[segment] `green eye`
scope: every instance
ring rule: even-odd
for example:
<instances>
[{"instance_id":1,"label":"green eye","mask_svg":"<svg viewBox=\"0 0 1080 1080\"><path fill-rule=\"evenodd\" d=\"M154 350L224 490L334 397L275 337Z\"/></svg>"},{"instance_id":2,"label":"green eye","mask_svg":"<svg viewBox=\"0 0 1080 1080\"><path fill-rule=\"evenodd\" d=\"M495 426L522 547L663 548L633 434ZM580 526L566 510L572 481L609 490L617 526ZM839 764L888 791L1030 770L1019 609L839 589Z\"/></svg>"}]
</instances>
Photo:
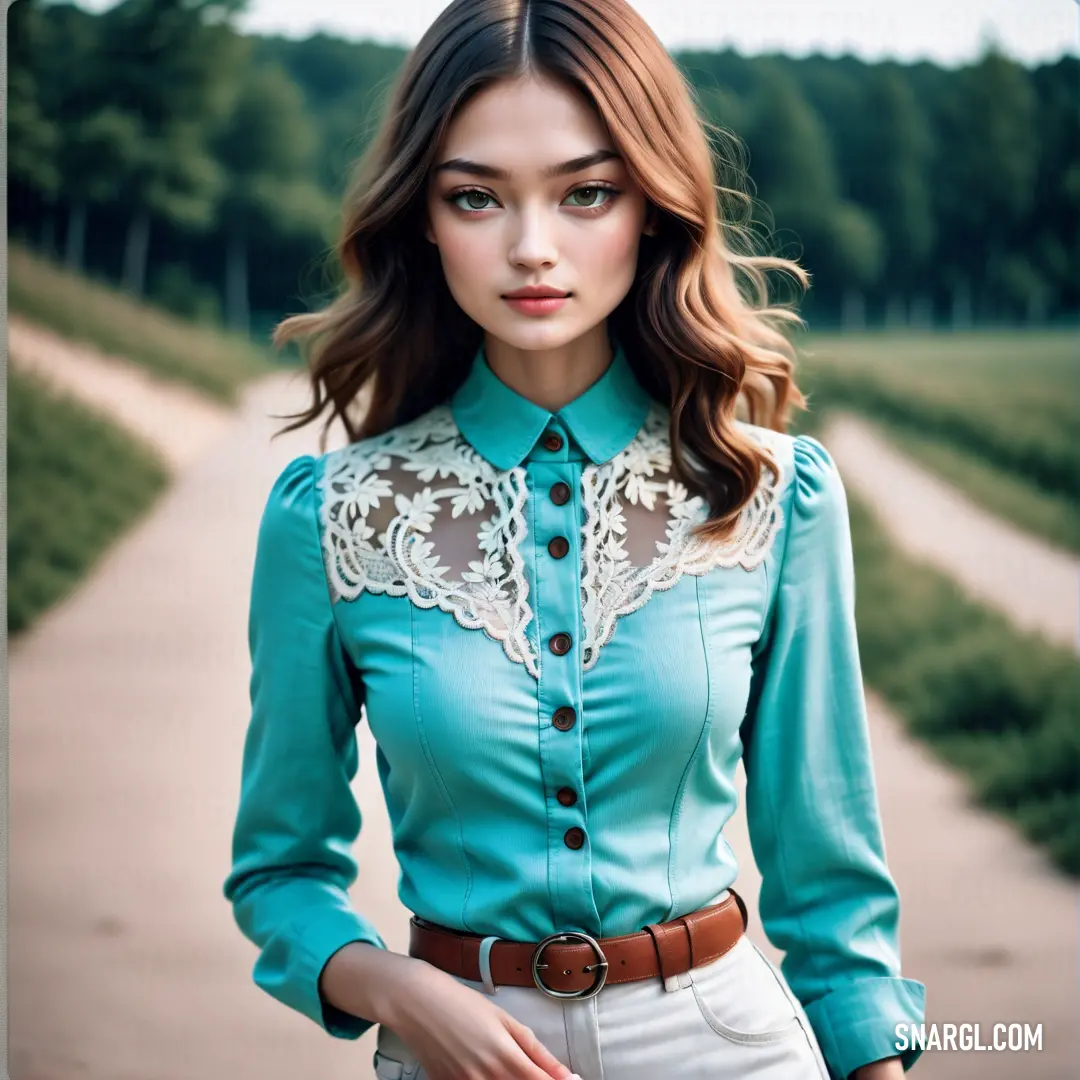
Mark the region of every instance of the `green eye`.
<instances>
[{"instance_id":1,"label":"green eye","mask_svg":"<svg viewBox=\"0 0 1080 1080\"><path fill-rule=\"evenodd\" d=\"M456 203L459 198L466 198L480 200L490 199L493 197L486 193L475 189L471 189L457 194L452 197L452 201ZM489 208L484 205L468 204L467 209L476 210L482 210Z\"/></svg>"},{"instance_id":2,"label":"green eye","mask_svg":"<svg viewBox=\"0 0 1080 1080\"><path fill-rule=\"evenodd\" d=\"M590 186L580 188L571 193L569 197L572 198L584 195L593 195L594 199L585 204L577 204L583 206L583 208L590 208L604 204L595 202L595 196L602 193L610 193L610 189L606 189L599 186Z\"/></svg>"},{"instance_id":3,"label":"green eye","mask_svg":"<svg viewBox=\"0 0 1080 1080\"><path fill-rule=\"evenodd\" d=\"M619 194L618 189L611 185L598 183L580 186L567 196L567 200L582 200L569 204L586 211L599 212L607 207ZM493 196L479 189L470 188L451 193L445 197L448 202L466 213L484 211L498 204ZM608 196L601 200L597 199L600 194ZM470 200L463 204L464 199Z\"/></svg>"}]
</instances>

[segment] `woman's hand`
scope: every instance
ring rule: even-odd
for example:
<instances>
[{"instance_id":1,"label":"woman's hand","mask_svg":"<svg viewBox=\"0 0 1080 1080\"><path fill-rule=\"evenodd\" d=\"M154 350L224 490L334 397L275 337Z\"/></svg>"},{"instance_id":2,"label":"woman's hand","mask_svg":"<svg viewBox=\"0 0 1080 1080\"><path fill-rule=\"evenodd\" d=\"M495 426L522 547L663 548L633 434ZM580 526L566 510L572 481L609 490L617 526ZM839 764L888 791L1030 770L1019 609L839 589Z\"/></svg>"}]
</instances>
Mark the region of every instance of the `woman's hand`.
<instances>
[{"instance_id":1,"label":"woman's hand","mask_svg":"<svg viewBox=\"0 0 1080 1080\"><path fill-rule=\"evenodd\" d=\"M863 1065L855 1070L851 1075L851 1080L903 1080L904 1072L899 1056L893 1056Z\"/></svg>"},{"instance_id":2,"label":"woman's hand","mask_svg":"<svg viewBox=\"0 0 1080 1080\"><path fill-rule=\"evenodd\" d=\"M408 993L396 995L392 1012L386 1019L387 1026L413 1049L430 1080L570 1080L575 1075L545 1048L530 1029L493 1003L492 998L460 983L431 964L413 970Z\"/></svg>"}]
</instances>

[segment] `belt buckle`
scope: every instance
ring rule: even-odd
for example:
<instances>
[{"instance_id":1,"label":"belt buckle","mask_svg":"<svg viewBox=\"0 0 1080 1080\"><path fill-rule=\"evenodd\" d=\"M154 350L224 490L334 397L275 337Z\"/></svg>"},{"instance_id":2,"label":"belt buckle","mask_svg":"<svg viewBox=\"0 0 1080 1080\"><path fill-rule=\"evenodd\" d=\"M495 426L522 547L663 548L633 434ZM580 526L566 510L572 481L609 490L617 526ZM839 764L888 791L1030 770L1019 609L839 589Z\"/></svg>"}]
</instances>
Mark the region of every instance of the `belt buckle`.
<instances>
[{"instance_id":1,"label":"belt buckle","mask_svg":"<svg viewBox=\"0 0 1080 1080\"><path fill-rule=\"evenodd\" d=\"M584 999L594 997L605 985L609 964L597 941L589 935L582 932L568 931L550 935L538 943L532 957L531 967L533 980L538 989L553 998L566 999ZM540 958L545 947L549 944L568 941L572 939L578 939L590 945L598 957L598 963L585 966L584 971L600 971L593 986L579 991L556 991L543 984L539 974L539 969L548 968L548 964L540 963Z\"/></svg>"}]
</instances>

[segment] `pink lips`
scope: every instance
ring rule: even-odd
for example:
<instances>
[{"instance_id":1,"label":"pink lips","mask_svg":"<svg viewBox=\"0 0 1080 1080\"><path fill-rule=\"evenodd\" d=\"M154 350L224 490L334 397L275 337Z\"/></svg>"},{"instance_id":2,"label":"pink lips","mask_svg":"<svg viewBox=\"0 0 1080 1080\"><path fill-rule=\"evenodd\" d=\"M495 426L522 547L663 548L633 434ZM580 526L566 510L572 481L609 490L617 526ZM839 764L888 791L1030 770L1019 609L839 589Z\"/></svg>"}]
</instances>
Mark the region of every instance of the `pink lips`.
<instances>
[{"instance_id":1,"label":"pink lips","mask_svg":"<svg viewBox=\"0 0 1080 1080\"><path fill-rule=\"evenodd\" d=\"M531 298L527 297L521 298L506 297L506 302L517 311L523 314L535 316L552 313L560 309L570 297L563 296L559 297L552 296Z\"/></svg>"},{"instance_id":2,"label":"pink lips","mask_svg":"<svg viewBox=\"0 0 1080 1080\"><path fill-rule=\"evenodd\" d=\"M520 289L514 294L509 294L503 297L509 305L520 313L532 316L546 315L559 310L569 298L569 294L558 294L548 289Z\"/></svg>"}]
</instances>

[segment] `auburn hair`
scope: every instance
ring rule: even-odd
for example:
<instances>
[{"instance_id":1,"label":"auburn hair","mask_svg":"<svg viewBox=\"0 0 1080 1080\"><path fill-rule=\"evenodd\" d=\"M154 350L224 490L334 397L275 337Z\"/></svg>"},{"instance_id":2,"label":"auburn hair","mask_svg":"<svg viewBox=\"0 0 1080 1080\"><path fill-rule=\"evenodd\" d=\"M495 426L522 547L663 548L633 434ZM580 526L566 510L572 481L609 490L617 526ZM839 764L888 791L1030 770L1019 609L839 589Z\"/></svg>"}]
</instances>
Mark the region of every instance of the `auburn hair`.
<instances>
[{"instance_id":1,"label":"auburn hair","mask_svg":"<svg viewBox=\"0 0 1080 1080\"><path fill-rule=\"evenodd\" d=\"M639 381L651 396L669 409L673 474L709 505L709 517L697 528L701 539L724 540L753 494L770 455L736 426L737 413L754 424L786 432L792 407L807 407L793 377L795 352L783 325L802 322L790 306L770 301L767 271L779 271L806 289L810 276L793 260L753 252L752 199L738 184L718 184L717 165L739 178L745 174L742 145L736 137L706 119L692 87L646 22L625 0L455 0L443 10L407 57L392 87L380 124L349 183L334 255L342 277L339 293L323 310L286 317L273 331L275 347L295 338L311 338L306 354L314 401L278 434L312 423L329 406L320 444L325 449L327 428L339 416L351 442L380 434L443 403L462 383L485 334L450 295L435 246L425 238L427 181L448 126L461 106L489 83L532 75L561 82L586 94L650 205L656 235L642 235L633 286L607 322Z\"/></svg>"}]
</instances>

